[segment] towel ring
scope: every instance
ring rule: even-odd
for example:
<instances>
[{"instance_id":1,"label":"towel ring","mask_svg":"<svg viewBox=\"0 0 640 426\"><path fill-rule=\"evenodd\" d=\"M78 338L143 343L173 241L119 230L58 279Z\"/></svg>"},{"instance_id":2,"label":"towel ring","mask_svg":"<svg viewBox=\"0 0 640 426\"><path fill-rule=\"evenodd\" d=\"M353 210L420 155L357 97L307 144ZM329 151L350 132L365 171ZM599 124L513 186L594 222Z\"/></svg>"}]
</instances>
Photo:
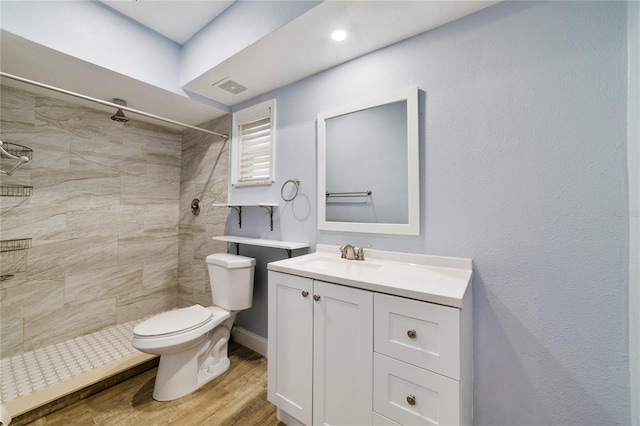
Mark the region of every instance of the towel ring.
<instances>
[{"instance_id":1,"label":"towel ring","mask_svg":"<svg viewBox=\"0 0 640 426\"><path fill-rule=\"evenodd\" d=\"M300 185L300 180L296 179L288 179L283 185L281 189L281 196L282 198L285 202L289 202L293 200L298 196ZM284 194L284 190L286 186L288 183L293 183L295 186L295 194L290 198L289 199L285 198Z\"/></svg>"}]
</instances>

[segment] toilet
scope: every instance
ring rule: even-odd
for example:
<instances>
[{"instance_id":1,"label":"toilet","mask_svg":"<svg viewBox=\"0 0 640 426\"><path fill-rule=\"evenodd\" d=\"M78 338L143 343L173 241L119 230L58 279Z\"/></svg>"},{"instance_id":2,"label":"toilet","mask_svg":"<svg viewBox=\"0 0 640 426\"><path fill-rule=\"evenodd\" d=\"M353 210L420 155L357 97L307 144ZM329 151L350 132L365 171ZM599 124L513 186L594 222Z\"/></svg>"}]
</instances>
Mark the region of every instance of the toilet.
<instances>
[{"instance_id":1,"label":"toilet","mask_svg":"<svg viewBox=\"0 0 640 426\"><path fill-rule=\"evenodd\" d=\"M255 259L226 253L210 254L206 259L214 306L204 307L199 304L162 313L143 321L135 327L132 342L133 347L145 353L160 355L160 359L153 394L154 400L167 401L179 398L194 391L223 373L229 368L228 349L228 339L238 311L251 307L252 301L255 265Z\"/></svg>"}]
</instances>

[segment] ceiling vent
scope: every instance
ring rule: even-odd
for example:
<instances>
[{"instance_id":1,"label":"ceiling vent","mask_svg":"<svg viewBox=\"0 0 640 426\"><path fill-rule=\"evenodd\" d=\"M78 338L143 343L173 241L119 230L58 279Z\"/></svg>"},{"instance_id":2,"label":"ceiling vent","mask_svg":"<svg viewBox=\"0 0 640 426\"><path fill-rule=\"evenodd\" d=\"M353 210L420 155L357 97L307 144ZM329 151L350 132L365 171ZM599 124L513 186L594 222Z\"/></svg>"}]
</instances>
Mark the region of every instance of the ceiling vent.
<instances>
[{"instance_id":1,"label":"ceiling vent","mask_svg":"<svg viewBox=\"0 0 640 426\"><path fill-rule=\"evenodd\" d=\"M217 85L218 88L223 90L234 95L237 95L249 89L246 86L230 79L229 79Z\"/></svg>"}]
</instances>

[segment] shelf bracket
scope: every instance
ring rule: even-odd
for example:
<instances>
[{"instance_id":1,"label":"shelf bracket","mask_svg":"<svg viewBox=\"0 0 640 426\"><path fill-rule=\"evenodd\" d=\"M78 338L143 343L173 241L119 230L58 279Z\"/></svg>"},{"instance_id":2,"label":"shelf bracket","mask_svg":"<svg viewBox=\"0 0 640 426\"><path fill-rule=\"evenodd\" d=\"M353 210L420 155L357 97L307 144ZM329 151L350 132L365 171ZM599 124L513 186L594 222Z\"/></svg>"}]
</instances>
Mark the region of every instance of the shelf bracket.
<instances>
[{"instance_id":1,"label":"shelf bracket","mask_svg":"<svg viewBox=\"0 0 640 426\"><path fill-rule=\"evenodd\" d=\"M285 249L287 253L289 259L290 258L292 257L292 249Z\"/></svg>"},{"instance_id":2,"label":"shelf bracket","mask_svg":"<svg viewBox=\"0 0 640 426\"><path fill-rule=\"evenodd\" d=\"M235 209L238 214L238 218L239 228L242 228L242 206L229 206L229 208Z\"/></svg>"},{"instance_id":3,"label":"shelf bracket","mask_svg":"<svg viewBox=\"0 0 640 426\"><path fill-rule=\"evenodd\" d=\"M268 206L260 205L259 207L267 209L270 215L270 228L272 232L273 230L273 206Z\"/></svg>"}]
</instances>

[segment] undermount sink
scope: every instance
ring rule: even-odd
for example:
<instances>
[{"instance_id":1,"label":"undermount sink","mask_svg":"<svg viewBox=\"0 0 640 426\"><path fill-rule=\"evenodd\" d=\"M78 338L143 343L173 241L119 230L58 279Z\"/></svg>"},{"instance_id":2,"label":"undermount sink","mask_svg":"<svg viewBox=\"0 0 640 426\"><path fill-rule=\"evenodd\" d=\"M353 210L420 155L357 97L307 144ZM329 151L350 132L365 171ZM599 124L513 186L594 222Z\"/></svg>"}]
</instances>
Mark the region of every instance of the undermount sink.
<instances>
[{"instance_id":1,"label":"undermount sink","mask_svg":"<svg viewBox=\"0 0 640 426\"><path fill-rule=\"evenodd\" d=\"M296 263L300 266L328 271L351 270L365 269L367 270L376 269L382 266L381 264L366 261L347 260L347 259L327 257L322 256L320 257L315 257L310 259L306 259Z\"/></svg>"}]
</instances>

